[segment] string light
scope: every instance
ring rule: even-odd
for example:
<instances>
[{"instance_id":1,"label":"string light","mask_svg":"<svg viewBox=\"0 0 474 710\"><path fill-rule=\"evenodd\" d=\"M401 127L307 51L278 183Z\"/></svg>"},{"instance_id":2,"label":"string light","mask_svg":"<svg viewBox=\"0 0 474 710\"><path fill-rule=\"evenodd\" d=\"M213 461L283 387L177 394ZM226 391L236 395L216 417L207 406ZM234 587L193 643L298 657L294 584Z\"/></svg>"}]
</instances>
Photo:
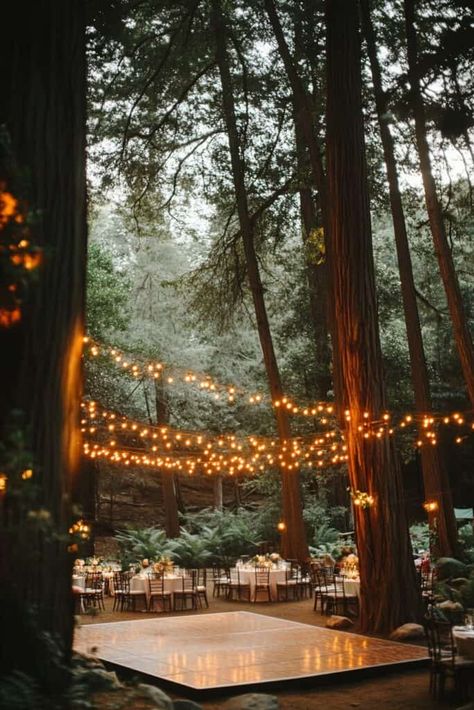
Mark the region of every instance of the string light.
<instances>
[{"instance_id":1,"label":"string light","mask_svg":"<svg viewBox=\"0 0 474 710\"><path fill-rule=\"evenodd\" d=\"M272 466L279 466L290 471L296 470L303 466L310 469L340 464L347 460L347 448L343 439L337 439L337 432L327 432L323 435L291 438L282 442L276 438L257 436L238 437L234 434L218 434L181 430L168 426L153 426L132 420L100 407L95 401L83 402L83 417L81 421L81 430L88 438L84 446L84 454L92 458L105 458L112 462L127 465L143 465L158 468L172 468L193 474L198 470L222 475L253 474Z\"/></svg>"},{"instance_id":2,"label":"string light","mask_svg":"<svg viewBox=\"0 0 474 710\"><path fill-rule=\"evenodd\" d=\"M423 503L423 508L424 508L426 512L431 513L435 512L439 509L439 505L437 501L427 501Z\"/></svg>"},{"instance_id":3,"label":"string light","mask_svg":"<svg viewBox=\"0 0 474 710\"><path fill-rule=\"evenodd\" d=\"M313 471L329 466L345 464L348 458L347 447L343 435L336 430L314 435L299 436L282 442L277 438L252 435L238 438L235 434L215 434L208 432L175 429L169 426L153 426L129 419L115 412L103 409L94 401L83 402L82 433L91 438L84 454L92 457L108 458L111 462L126 465L144 465L156 468L172 468L193 474L200 470L207 474L214 473L221 475L254 474L274 465L291 472L303 467ZM381 420L386 425L374 427L368 416L364 418L367 427L358 427L365 438L375 437L379 439L385 434L392 435L393 427L390 415L386 412ZM424 419L426 440L434 446L437 442L436 436L430 427L441 418L425 415ZM416 424L414 415L405 415L403 421ZM146 446L146 451L134 446L139 439L141 447ZM135 444L130 447L130 437L135 437ZM424 442L419 438L416 445L421 446ZM458 421L464 418L459 415L453 418ZM113 454L120 449L121 455Z\"/></svg>"},{"instance_id":4,"label":"string light","mask_svg":"<svg viewBox=\"0 0 474 710\"><path fill-rule=\"evenodd\" d=\"M24 205L7 189L5 181L0 181L0 261L4 277L0 292L0 328L9 328L19 323L22 317L22 302L25 291L25 287L28 282L27 273L36 269L41 263L43 259L43 251L38 247L30 243L29 228L26 223L26 216Z\"/></svg>"},{"instance_id":5,"label":"string light","mask_svg":"<svg viewBox=\"0 0 474 710\"><path fill-rule=\"evenodd\" d=\"M86 335L84 342L91 356L105 355L134 377L149 377L156 379L164 376L165 369L173 373L166 377L166 381L171 384L180 382L196 386L200 390L211 394L215 400L226 401L233 406L239 397L244 399L246 403L255 406L266 404L278 409L285 409L288 415L317 418L320 425L337 430L335 414L336 410L335 404L330 402L320 402L309 405L299 403L294 399L286 395L272 402L267 394L259 393L250 394L234 385L223 385L209 375L171 366L159 361L141 360L128 356L118 348L99 344ZM384 412L378 417L371 416L370 411L364 411L358 429L366 440L374 438L379 439L392 435L398 430L416 427L422 431L422 437L416 440L415 447L422 447L425 442L433 446L437 445L436 429L443 425L456 425L474 431L474 420L471 413L409 413L396 417L389 412ZM345 410L344 417L347 422L352 422L353 416L349 410ZM463 437L458 437L454 440L459 444L463 442Z\"/></svg>"},{"instance_id":6,"label":"string light","mask_svg":"<svg viewBox=\"0 0 474 710\"><path fill-rule=\"evenodd\" d=\"M89 538L91 530L90 531L90 526L81 519L74 523L69 529L69 535L76 535L85 540Z\"/></svg>"},{"instance_id":7,"label":"string light","mask_svg":"<svg viewBox=\"0 0 474 710\"><path fill-rule=\"evenodd\" d=\"M375 501L374 497L368 493L363 491L357 490L348 489L350 493L354 506L356 506L365 509L373 506Z\"/></svg>"}]
</instances>

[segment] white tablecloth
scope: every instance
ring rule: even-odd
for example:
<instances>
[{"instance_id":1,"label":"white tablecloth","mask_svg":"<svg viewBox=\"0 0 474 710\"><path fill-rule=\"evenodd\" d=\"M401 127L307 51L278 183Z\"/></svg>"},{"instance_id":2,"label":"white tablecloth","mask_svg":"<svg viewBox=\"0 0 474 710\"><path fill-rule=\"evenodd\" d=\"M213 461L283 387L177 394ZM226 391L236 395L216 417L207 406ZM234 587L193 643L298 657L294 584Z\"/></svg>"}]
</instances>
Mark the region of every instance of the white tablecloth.
<instances>
[{"instance_id":1,"label":"white tablecloth","mask_svg":"<svg viewBox=\"0 0 474 710\"><path fill-rule=\"evenodd\" d=\"M474 629L468 629L465 627L459 627L453 626L453 634L456 644L457 650L459 655L470 659L474 659Z\"/></svg>"},{"instance_id":2,"label":"white tablecloth","mask_svg":"<svg viewBox=\"0 0 474 710\"><path fill-rule=\"evenodd\" d=\"M149 598L149 589L148 578L143 576L137 575L130 580L130 592L145 592L148 604ZM177 575L169 575L164 577L164 591L173 593L182 590L182 577Z\"/></svg>"},{"instance_id":3,"label":"white tablecloth","mask_svg":"<svg viewBox=\"0 0 474 710\"><path fill-rule=\"evenodd\" d=\"M72 576L72 586L78 588L85 589L85 576L73 575Z\"/></svg>"},{"instance_id":4,"label":"white tablecloth","mask_svg":"<svg viewBox=\"0 0 474 710\"><path fill-rule=\"evenodd\" d=\"M283 569L270 569L270 575L269 577L272 600L276 601L277 597L277 583L284 583L286 578L286 571ZM250 584L250 597L253 601L256 580L255 573L255 568L239 568L240 576L240 580L242 584ZM265 593L258 592L257 601L260 599L262 601L267 599Z\"/></svg>"},{"instance_id":5,"label":"white tablecloth","mask_svg":"<svg viewBox=\"0 0 474 710\"><path fill-rule=\"evenodd\" d=\"M346 595L355 595L360 599L360 580L347 578L344 578L344 587Z\"/></svg>"}]
</instances>

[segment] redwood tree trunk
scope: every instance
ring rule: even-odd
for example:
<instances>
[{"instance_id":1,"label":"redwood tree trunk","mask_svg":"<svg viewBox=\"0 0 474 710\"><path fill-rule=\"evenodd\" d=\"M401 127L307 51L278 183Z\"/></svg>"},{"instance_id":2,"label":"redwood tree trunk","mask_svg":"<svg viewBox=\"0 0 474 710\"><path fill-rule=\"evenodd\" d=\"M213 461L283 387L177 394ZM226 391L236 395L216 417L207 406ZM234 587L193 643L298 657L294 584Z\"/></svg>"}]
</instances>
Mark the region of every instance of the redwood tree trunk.
<instances>
[{"instance_id":1,"label":"redwood tree trunk","mask_svg":"<svg viewBox=\"0 0 474 710\"><path fill-rule=\"evenodd\" d=\"M9 601L1 600L1 675L15 669L33 675L40 686L54 693L60 683L51 653L39 636L32 635L28 627L31 614L39 629L58 640L65 661L71 649L73 622L71 583L72 557L67 551L67 533L71 521L71 489L80 467L79 410L82 386L81 367L86 246L86 207L85 158L86 88L84 4L44 0L31 4L22 0L9 6L9 22L1 25L0 54L3 71L0 122L10 136L12 153L23 175L31 211L37 210L29 234L32 242L44 248L44 263L39 269L37 282L32 284L29 301L22 304L23 316L18 327L0 331L0 350L3 360L0 406L0 432L3 442L9 430L23 437L33 471L31 482L21 480L22 463L10 462L8 491L0 505L0 588ZM23 413L15 420L12 416L12 409Z\"/></svg>"},{"instance_id":2,"label":"redwood tree trunk","mask_svg":"<svg viewBox=\"0 0 474 710\"><path fill-rule=\"evenodd\" d=\"M404 622L414 620L419 614L419 600L404 505L400 470L392 440L388 437L365 439L358 428L364 426L366 411L369 419L379 419L385 408L385 396L377 315L361 97L360 56L360 41L358 31L358 8L356 0L328 0L326 7L327 51L327 162L332 258L331 263L342 378L350 412L348 427L349 476L352 489L364 492L373 497L373 505L366 508L354 506L355 526L360 564L361 590L361 627L364 631L385 632Z\"/></svg>"},{"instance_id":3,"label":"redwood tree trunk","mask_svg":"<svg viewBox=\"0 0 474 710\"><path fill-rule=\"evenodd\" d=\"M420 416L429 413L432 409L431 393L421 330L411 257L399 184L392 136L387 118L389 114L387 98L383 89L380 65L377 56L375 33L371 17L369 0L360 0L363 27L371 69L375 100L383 148L389 186L390 201L399 269L409 352L416 411ZM439 556L452 557L457 549L457 530L451 493L447 473L443 465L439 449L434 448L426 438L420 452L426 500L438 502L438 511L429 514L431 530L436 530L437 548L434 552ZM422 427L420 433L421 441L424 433Z\"/></svg>"},{"instance_id":4,"label":"redwood tree trunk","mask_svg":"<svg viewBox=\"0 0 474 710\"><path fill-rule=\"evenodd\" d=\"M264 0L265 8L272 28L291 88L295 119L299 137L303 138L307 147L313 181L318 192L323 228L326 251L326 264L330 264L331 256L331 241L330 224L328 218L328 206L327 183L319 140L314 125L311 101L289 50L275 5L274 0ZM327 320L332 344L332 353L333 369L332 376L335 399L340 421L343 421L342 413L347 405L340 372L338 336L336 326L336 316L333 299L329 299ZM327 291L332 292L331 277L332 271L330 266L327 275Z\"/></svg>"},{"instance_id":5,"label":"redwood tree trunk","mask_svg":"<svg viewBox=\"0 0 474 710\"><path fill-rule=\"evenodd\" d=\"M317 399L326 400L331 386L330 363L330 353L328 337L328 308L326 262L325 258L317 265L312 258L314 250L311 243L312 237L318 227L317 212L311 186L303 183L310 170L308 153L298 113L295 106L295 133L299 179L300 210L301 216L303 240L305 247L306 270L314 335L315 352L317 372Z\"/></svg>"},{"instance_id":6,"label":"redwood tree trunk","mask_svg":"<svg viewBox=\"0 0 474 710\"><path fill-rule=\"evenodd\" d=\"M473 408L474 406L474 349L450 247L447 238L441 205L438 198L436 186L431 167L430 151L428 146L424 105L420 85L417 40L415 26L415 7L414 0L404 0L405 22L407 45L408 71L411 93L411 104L415 121L416 140L422 175L426 205L433 241L453 326L455 340L468 393Z\"/></svg>"},{"instance_id":7,"label":"redwood tree trunk","mask_svg":"<svg viewBox=\"0 0 474 710\"><path fill-rule=\"evenodd\" d=\"M165 530L168 538L174 538L179 536L180 532L178 503L175 474L170 471L161 470L163 503L165 523ZM169 423L169 412L167 404L166 395L162 381L155 380L155 395L156 415L157 425Z\"/></svg>"},{"instance_id":8,"label":"redwood tree trunk","mask_svg":"<svg viewBox=\"0 0 474 710\"><path fill-rule=\"evenodd\" d=\"M223 481L222 476L216 475L213 482L214 504L214 509L221 511L223 510Z\"/></svg>"},{"instance_id":9,"label":"redwood tree trunk","mask_svg":"<svg viewBox=\"0 0 474 710\"><path fill-rule=\"evenodd\" d=\"M223 112L228 136L234 186L241 233L246 261L247 273L255 311L259 336L272 400L281 400L283 393L279 370L276 359L264 300L262 284L255 250L253 228L249 213L246 189L244 164L240 152L240 145L235 114L235 108L227 47L227 30L221 7L221 0L212 0L212 20L216 43L216 56L219 69L222 87ZM287 529L282 537L282 552L285 557L305 560L309 555L303 518L299 475L297 469L289 470L285 465L281 470L282 492L282 510ZM278 433L282 443L291 437L288 417L283 408L275 408Z\"/></svg>"}]
</instances>

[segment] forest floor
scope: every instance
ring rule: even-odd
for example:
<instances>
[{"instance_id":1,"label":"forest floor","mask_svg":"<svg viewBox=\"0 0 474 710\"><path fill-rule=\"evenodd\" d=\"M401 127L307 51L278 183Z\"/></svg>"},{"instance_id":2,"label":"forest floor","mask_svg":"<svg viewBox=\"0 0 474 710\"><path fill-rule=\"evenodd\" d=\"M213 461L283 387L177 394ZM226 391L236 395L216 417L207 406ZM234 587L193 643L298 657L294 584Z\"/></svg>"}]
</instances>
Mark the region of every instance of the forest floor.
<instances>
[{"instance_id":1,"label":"forest floor","mask_svg":"<svg viewBox=\"0 0 474 710\"><path fill-rule=\"evenodd\" d=\"M463 704L455 700L453 690L449 683L443 700L435 701L429 693L429 668L423 668L404 671L389 671L377 677L361 679L351 682L336 682L324 686L309 688L267 691L278 697L279 705L282 710L311 710L321 708L332 710L345 710L349 708L382 707L386 710L424 710L430 708L457 708ZM258 613L317 626L325 626L327 617L313 611L313 603L311 599L282 603L258 603L256 609L253 604L251 610ZM112 612L112 599L106 599L106 610L99 612L96 616L82 615L79 623L83 624L111 622L145 618L143 612ZM249 603L209 598L210 608L178 613L182 614L201 614L231 611L249 611ZM228 696L220 699L204 700L199 699L199 704L207 710L216 710L224 707ZM97 698L95 708L117 707L108 703L106 699L101 693L101 700ZM166 692L174 699L185 696ZM136 709L144 707L140 704L126 705ZM164 615L160 614L147 614L151 618ZM357 625L351 631L357 633Z\"/></svg>"}]
</instances>

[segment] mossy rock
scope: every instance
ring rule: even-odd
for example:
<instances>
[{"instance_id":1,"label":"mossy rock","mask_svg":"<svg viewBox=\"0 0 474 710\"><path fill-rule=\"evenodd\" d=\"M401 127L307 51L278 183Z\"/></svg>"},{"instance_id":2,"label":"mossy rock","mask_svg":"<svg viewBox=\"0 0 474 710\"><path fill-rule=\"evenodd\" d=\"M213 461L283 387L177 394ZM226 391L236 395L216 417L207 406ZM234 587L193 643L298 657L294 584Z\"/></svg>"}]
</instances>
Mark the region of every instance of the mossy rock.
<instances>
[{"instance_id":1,"label":"mossy rock","mask_svg":"<svg viewBox=\"0 0 474 710\"><path fill-rule=\"evenodd\" d=\"M436 562L437 577L440 581L455 578L465 577L469 576L469 571L464 563L454 558L441 558Z\"/></svg>"},{"instance_id":2,"label":"mossy rock","mask_svg":"<svg viewBox=\"0 0 474 710\"><path fill-rule=\"evenodd\" d=\"M390 637L391 640L399 641L403 641L415 639L419 639L424 637L424 629L422 625L414 623L405 623L397 628L391 632Z\"/></svg>"}]
</instances>

